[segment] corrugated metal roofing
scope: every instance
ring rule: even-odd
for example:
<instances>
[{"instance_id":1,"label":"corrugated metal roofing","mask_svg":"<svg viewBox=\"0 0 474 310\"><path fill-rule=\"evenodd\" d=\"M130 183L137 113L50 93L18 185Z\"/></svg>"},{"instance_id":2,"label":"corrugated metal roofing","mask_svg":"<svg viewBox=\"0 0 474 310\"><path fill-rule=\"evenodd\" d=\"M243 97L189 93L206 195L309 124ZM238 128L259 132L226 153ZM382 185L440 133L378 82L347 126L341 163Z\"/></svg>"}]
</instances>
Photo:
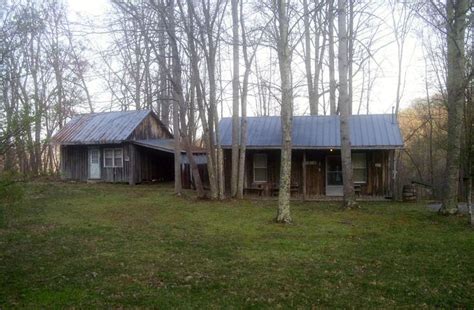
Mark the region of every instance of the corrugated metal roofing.
<instances>
[{"instance_id":1,"label":"corrugated metal roofing","mask_svg":"<svg viewBox=\"0 0 474 310\"><path fill-rule=\"evenodd\" d=\"M74 116L55 136L52 141L61 144L93 144L120 143L127 140L137 126L152 112L149 110L140 110L136 111L110 112L85 114Z\"/></svg>"},{"instance_id":2,"label":"corrugated metal roofing","mask_svg":"<svg viewBox=\"0 0 474 310\"><path fill-rule=\"evenodd\" d=\"M145 147L174 154L174 139L149 139L147 140L141 140L133 141L134 144ZM206 151L200 148L194 147L193 151L193 155L195 160L197 164L207 164L207 160ZM182 160L181 158L182 163L187 164L189 163L186 152L182 149Z\"/></svg>"},{"instance_id":3,"label":"corrugated metal roofing","mask_svg":"<svg viewBox=\"0 0 474 310\"><path fill-rule=\"evenodd\" d=\"M380 114L378 115L353 115L349 117L349 122L352 147L356 149L375 149L379 148L390 149L399 148L403 147L403 141L399 126L397 122L391 114ZM293 116L292 142L293 148L323 149L334 148L340 148L340 121L339 116ZM282 136L281 121L279 116L269 116L265 117L248 117L248 131L247 148L280 148L282 140ZM231 147L232 141L232 118L223 118L220 123L221 146L225 148Z\"/></svg>"}]
</instances>

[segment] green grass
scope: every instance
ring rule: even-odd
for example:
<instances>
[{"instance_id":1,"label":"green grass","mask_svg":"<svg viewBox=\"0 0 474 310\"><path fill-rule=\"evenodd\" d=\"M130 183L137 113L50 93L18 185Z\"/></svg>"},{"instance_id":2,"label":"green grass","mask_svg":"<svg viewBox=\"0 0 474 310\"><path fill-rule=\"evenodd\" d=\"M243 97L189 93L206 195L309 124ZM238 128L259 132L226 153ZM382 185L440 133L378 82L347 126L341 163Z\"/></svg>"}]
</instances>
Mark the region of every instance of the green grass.
<instances>
[{"instance_id":1,"label":"green grass","mask_svg":"<svg viewBox=\"0 0 474 310\"><path fill-rule=\"evenodd\" d=\"M426 210L422 205L389 203L364 203L358 211L340 211L337 204L302 202L292 204L293 225L284 226L272 223L276 210L276 203L271 201L228 201L222 202L196 201L192 197L175 198L169 185L144 185L136 186L101 184L67 184L51 182L47 183L27 183L23 200L0 206L0 308L29 307L49 308L74 307L86 308L95 307L219 308L334 307L461 307L474 308L474 231L468 226L466 217L441 217Z\"/></svg>"}]
</instances>

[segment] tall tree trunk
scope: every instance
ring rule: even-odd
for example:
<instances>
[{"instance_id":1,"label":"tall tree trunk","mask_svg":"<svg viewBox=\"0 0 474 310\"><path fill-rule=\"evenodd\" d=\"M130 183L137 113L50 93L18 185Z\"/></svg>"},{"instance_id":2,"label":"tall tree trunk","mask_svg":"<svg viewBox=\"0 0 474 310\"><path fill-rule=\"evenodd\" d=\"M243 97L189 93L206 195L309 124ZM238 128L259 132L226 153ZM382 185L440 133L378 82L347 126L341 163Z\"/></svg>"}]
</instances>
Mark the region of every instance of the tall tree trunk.
<instances>
[{"instance_id":1,"label":"tall tree trunk","mask_svg":"<svg viewBox=\"0 0 474 310\"><path fill-rule=\"evenodd\" d=\"M353 115L353 67L354 45L354 1L349 1L349 17L348 22L349 26L348 47L348 87L349 109L349 115Z\"/></svg>"},{"instance_id":2,"label":"tall tree trunk","mask_svg":"<svg viewBox=\"0 0 474 310\"><path fill-rule=\"evenodd\" d=\"M338 21L339 41L338 58L339 80L339 99L340 121L341 151L341 155L343 179L343 187L344 201L343 206L346 208L350 208L356 206L354 189L353 184L353 174L351 156L351 146L349 120L349 109L350 99L348 95L347 83L348 81L348 63L347 42L346 19L346 12L347 0L338 0Z\"/></svg>"},{"instance_id":3,"label":"tall tree trunk","mask_svg":"<svg viewBox=\"0 0 474 310\"><path fill-rule=\"evenodd\" d=\"M329 0L328 17L328 34L329 56L329 76L330 82L329 86L330 88L329 92L330 102L330 115L337 115L336 100L336 91L335 68L335 60L334 37L334 0Z\"/></svg>"},{"instance_id":4,"label":"tall tree trunk","mask_svg":"<svg viewBox=\"0 0 474 310\"><path fill-rule=\"evenodd\" d=\"M242 86L241 103L241 111L242 115L241 119L240 144L238 180L237 198L242 199L244 190L245 178L246 153L247 133L247 102L248 90L249 76L251 71L252 61L256 54L257 49L256 47L251 58L249 59L247 43L245 24L243 17L243 0L240 3L240 21L242 36L242 46L243 56L245 64L245 69Z\"/></svg>"},{"instance_id":5,"label":"tall tree trunk","mask_svg":"<svg viewBox=\"0 0 474 310\"><path fill-rule=\"evenodd\" d=\"M327 35L325 33L323 28L324 26L322 22L321 23L321 18L316 11L313 16L314 24L316 29L315 33L314 58L314 67L313 88L313 92L315 99L316 111L315 115L319 114L319 101L320 95L319 91L320 81L320 75L323 64L325 48ZM315 0L315 10L320 10L320 0ZM323 35L323 40L321 45L320 40L321 34Z\"/></svg>"},{"instance_id":6,"label":"tall tree trunk","mask_svg":"<svg viewBox=\"0 0 474 310\"><path fill-rule=\"evenodd\" d=\"M286 0L276 0L278 11L279 32L278 39L278 53L281 84L281 115L282 137L281 162L280 175L280 181L278 209L276 221L280 223L291 223L290 208L290 196L292 141L291 143L293 99L291 76L291 58L289 44L289 37L288 33L289 27L288 4Z\"/></svg>"},{"instance_id":7,"label":"tall tree trunk","mask_svg":"<svg viewBox=\"0 0 474 310\"><path fill-rule=\"evenodd\" d=\"M231 175L231 197L235 197L237 195L238 183L239 152L239 76L239 33L238 0L231 0L232 17L233 47L233 61L232 98L233 106L232 113L232 152Z\"/></svg>"},{"instance_id":8,"label":"tall tree trunk","mask_svg":"<svg viewBox=\"0 0 474 310\"><path fill-rule=\"evenodd\" d=\"M311 48L310 18L310 15L308 5L308 0L303 0L303 7L304 13L303 19L304 23L305 49L304 61L305 61L306 76L308 93L310 112L311 115L317 115L318 111L317 97L314 92L313 78L312 71ZM317 51L314 52L317 53Z\"/></svg>"},{"instance_id":9,"label":"tall tree trunk","mask_svg":"<svg viewBox=\"0 0 474 310\"><path fill-rule=\"evenodd\" d=\"M183 140L192 176L197 193L199 198L205 198L205 194L202 182L197 163L196 163L192 149L192 145L190 137L187 130L186 121L186 110L184 97L182 91L181 87L181 91L178 95L180 106L180 115L182 127L181 134L182 140Z\"/></svg>"},{"instance_id":10,"label":"tall tree trunk","mask_svg":"<svg viewBox=\"0 0 474 310\"><path fill-rule=\"evenodd\" d=\"M178 79L180 79L181 73L181 68L179 54L177 47L177 43L175 41L171 43L172 63L172 72L173 96L173 123L174 145L174 165L175 183L174 181L175 194L180 195L182 190L181 173L181 149L179 123L179 90ZM174 0L170 0L167 6L168 32L171 41L176 40L175 29L174 4Z\"/></svg>"},{"instance_id":11,"label":"tall tree trunk","mask_svg":"<svg viewBox=\"0 0 474 310\"><path fill-rule=\"evenodd\" d=\"M446 0L447 20L447 82L448 112L448 141L446 169L445 190L443 194L442 205L439 213L448 215L457 213L458 209L457 205L458 201L459 175L463 109L465 97L464 98L465 84L464 74L465 56L464 43L465 29L467 24L466 15L468 7L468 0Z\"/></svg>"},{"instance_id":12,"label":"tall tree trunk","mask_svg":"<svg viewBox=\"0 0 474 310\"><path fill-rule=\"evenodd\" d=\"M192 0L186 1L189 17L189 23L184 25L188 27L186 30L190 54L191 72L191 87L194 87L196 91L196 100L199 111L199 117L201 121L204 142L207 150L207 163L210 187L210 199L218 199L218 188L217 163L213 133L213 121L212 112L208 110L204 103L204 95L201 86L201 81L199 67L198 65L199 61L195 41L194 30L195 32L194 23L194 17L195 17L193 4ZM184 15L184 11L179 1L180 10Z\"/></svg>"},{"instance_id":13,"label":"tall tree trunk","mask_svg":"<svg viewBox=\"0 0 474 310\"><path fill-rule=\"evenodd\" d=\"M161 19L160 26L163 28L159 30L158 36L160 44L158 44L159 56L158 54L160 64L159 71L159 92L160 96L159 101L160 109L160 114L161 120L166 127L169 127L170 123L170 106L169 89L167 80L166 57L166 49L165 26L164 19Z\"/></svg>"}]
</instances>

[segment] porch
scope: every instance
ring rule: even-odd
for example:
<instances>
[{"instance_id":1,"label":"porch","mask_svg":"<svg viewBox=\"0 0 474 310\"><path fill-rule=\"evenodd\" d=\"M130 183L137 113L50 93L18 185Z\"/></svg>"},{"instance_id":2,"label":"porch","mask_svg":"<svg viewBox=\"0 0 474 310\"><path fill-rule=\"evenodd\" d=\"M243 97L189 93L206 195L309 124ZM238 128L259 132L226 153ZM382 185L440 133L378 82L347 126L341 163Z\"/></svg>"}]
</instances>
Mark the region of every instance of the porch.
<instances>
[{"instance_id":1,"label":"porch","mask_svg":"<svg viewBox=\"0 0 474 310\"><path fill-rule=\"evenodd\" d=\"M343 192L342 183L342 168L339 149L324 149L320 150L310 149L297 149L292 151L291 198L297 200L337 201L342 199ZM365 201L381 201L391 197L391 166L393 155L393 150L356 149L352 154L353 164L354 186L358 199ZM245 197L263 199L276 199L279 193L280 149L249 149L246 156L244 187ZM226 190L230 193L231 157L231 150L224 150L224 171L226 179Z\"/></svg>"}]
</instances>

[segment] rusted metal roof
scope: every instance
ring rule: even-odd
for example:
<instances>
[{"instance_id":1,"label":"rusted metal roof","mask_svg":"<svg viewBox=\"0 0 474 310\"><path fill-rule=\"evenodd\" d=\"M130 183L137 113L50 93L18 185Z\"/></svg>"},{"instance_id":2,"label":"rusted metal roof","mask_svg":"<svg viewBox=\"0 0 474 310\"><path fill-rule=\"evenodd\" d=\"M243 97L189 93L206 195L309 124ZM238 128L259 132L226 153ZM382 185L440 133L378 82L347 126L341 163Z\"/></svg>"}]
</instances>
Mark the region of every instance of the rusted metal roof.
<instances>
[{"instance_id":1,"label":"rusted metal roof","mask_svg":"<svg viewBox=\"0 0 474 310\"><path fill-rule=\"evenodd\" d=\"M152 111L148 110L139 110L137 111L107 112L101 113L83 114L75 116L53 137L53 142L66 145L71 144L110 144L120 143L128 139L134 130Z\"/></svg>"},{"instance_id":2,"label":"rusted metal roof","mask_svg":"<svg viewBox=\"0 0 474 310\"><path fill-rule=\"evenodd\" d=\"M378 115L350 115L349 121L351 140L351 144L354 149L394 149L403 147L403 141L398 122L391 114L380 114ZM319 149L340 148L340 116L293 116L292 143L294 149ZM267 117L248 117L248 131L247 148L280 148L282 140L281 120L279 116L269 116ZM221 144L223 148L230 148L232 144L232 118L223 118L220 123Z\"/></svg>"}]
</instances>

